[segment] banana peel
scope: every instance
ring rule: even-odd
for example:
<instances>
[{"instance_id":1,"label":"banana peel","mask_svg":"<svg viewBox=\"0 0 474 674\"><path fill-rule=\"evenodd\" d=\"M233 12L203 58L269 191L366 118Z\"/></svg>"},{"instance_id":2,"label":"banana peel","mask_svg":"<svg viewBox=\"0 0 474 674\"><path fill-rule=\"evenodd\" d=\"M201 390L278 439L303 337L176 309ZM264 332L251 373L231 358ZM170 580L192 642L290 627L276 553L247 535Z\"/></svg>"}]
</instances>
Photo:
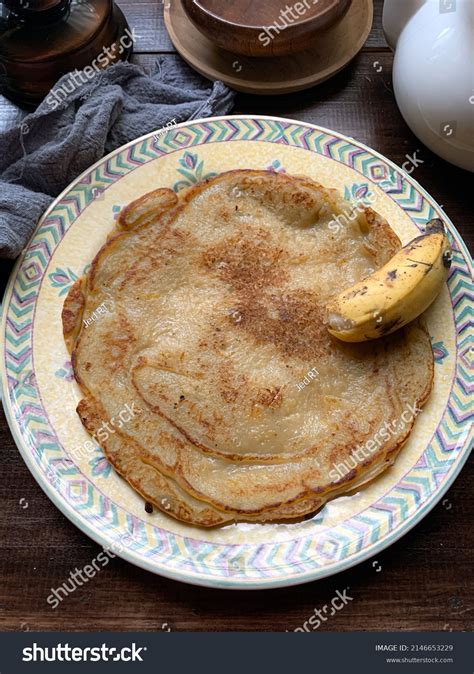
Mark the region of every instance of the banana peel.
<instances>
[{"instance_id":1,"label":"banana peel","mask_svg":"<svg viewBox=\"0 0 474 674\"><path fill-rule=\"evenodd\" d=\"M394 332L418 317L430 306L440 292L446 281L451 264L452 254L449 241L443 222L439 219L434 219L427 224L425 232L411 241L392 257L388 263L368 277L341 293L327 304L327 327L332 335L345 342L361 342L379 338Z\"/></svg>"}]
</instances>

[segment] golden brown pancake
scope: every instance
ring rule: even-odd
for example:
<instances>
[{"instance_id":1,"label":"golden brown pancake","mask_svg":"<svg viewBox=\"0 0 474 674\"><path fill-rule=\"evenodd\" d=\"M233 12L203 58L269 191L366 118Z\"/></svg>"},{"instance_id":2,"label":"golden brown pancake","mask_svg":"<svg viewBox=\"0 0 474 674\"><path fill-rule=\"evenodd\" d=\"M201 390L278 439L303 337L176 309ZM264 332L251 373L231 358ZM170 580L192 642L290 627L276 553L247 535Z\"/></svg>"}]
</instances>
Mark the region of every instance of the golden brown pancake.
<instances>
[{"instance_id":1,"label":"golden brown pancake","mask_svg":"<svg viewBox=\"0 0 474 674\"><path fill-rule=\"evenodd\" d=\"M368 207L355 214L339 194L305 178L251 170L226 173L197 185L179 198L170 190L157 190L130 204L121 214L117 230L97 255L86 278L72 287L63 312L65 338L73 352L73 370L85 396L77 409L86 428L93 434L126 407L140 411L112 433L99 435L100 442L119 473L148 500L178 519L207 527L237 519L264 521L297 518L318 509L327 499L367 482L393 463L414 422L401 421L402 414L423 404L432 387L433 359L429 336L418 322L386 338L363 344L344 344L329 335L325 325L325 306L329 299L388 261L401 244L385 220ZM354 449L367 448L354 459ZM97 316L99 305L108 308Z\"/></svg>"}]
</instances>

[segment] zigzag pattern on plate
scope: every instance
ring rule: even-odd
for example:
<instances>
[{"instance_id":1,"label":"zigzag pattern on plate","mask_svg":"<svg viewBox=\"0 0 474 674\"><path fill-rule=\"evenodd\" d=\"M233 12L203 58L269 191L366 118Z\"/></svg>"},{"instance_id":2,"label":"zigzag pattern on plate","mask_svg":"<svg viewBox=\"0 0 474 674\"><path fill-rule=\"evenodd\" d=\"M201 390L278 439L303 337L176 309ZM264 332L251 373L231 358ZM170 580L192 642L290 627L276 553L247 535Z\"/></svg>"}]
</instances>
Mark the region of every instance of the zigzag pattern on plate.
<instances>
[{"instance_id":1,"label":"zigzag pattern on plate","mask_svg":"<svg viewBox=\"0 0 474 674\"><path fill-rule=\"evenodd\" d=\"M440 211L400 170L362 147L323 130L284 121L265 119L232 118L193 123L132 144L105 160L74 185L43 221L30 244L14 279L5 307L4 369L7 379L8 391L6 403L8 414L16 419L19 431L16 437L24 452L29 453L41 474L60 498L70 518L94 537L98 537L118 551L126 548L136 561L166 575L224 587L258 584L275 585L326 575L348 565L358 555L369 556L378 544L388 545L417 520L430 505L442 485L465 454L470 439L468 420L472 421L473 353L472 337L474 293L468 258L463 253L463 243L454 228L450 228L455 250L449 288L456 322L458 359L452 393L441 422L432 440L417 463L389 493L361 513L332 528L317 519L304 523L310 533L293 540L255 545L222 545L200 540L198 530L190 536L180 536L134 516L116 504L70 462L59 445L40 402L32 364L32 343L35 305L49 262L67 230L100 190L105 189L136 168L165 154L180 153L204 143L259 142L289 145L322 155L351 167L382 188L421 226ZM60 481L46 477L52 465L60 472Z\"/></svg>"}]
</instances>

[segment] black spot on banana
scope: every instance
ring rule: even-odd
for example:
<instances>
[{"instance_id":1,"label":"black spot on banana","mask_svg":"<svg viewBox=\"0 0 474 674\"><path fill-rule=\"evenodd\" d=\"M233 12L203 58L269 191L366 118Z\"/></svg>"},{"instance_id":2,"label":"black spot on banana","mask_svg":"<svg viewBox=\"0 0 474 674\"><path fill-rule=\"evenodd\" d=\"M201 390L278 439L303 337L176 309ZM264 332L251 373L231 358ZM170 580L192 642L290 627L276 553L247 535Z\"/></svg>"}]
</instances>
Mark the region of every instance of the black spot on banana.
<instances>
[{"instance_id":1,"label":"black spot on banana","mask_svg":"<svg viewBox=\"0 0 474 674\"><path fill-rule=\"evenodd\" d=\"M446 280L452 257L449 241L442 220L436 219L429 222L424 233L413 240L400 250L386 265L333 299L327 306L327 321L329 333L346 342L360 342L382 337L401 328L422 314L433 302L441 290Z\"/></svg>"}]
</instances>

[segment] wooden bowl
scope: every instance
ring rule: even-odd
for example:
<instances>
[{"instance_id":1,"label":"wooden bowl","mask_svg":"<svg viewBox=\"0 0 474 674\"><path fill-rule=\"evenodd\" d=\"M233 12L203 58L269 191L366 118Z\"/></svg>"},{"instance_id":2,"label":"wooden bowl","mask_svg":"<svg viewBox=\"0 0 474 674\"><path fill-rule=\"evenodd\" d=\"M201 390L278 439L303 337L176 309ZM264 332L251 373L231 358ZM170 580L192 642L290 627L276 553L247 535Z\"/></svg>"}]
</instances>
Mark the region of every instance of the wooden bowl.
<instances>
[{"instance_id":1,"label":"wooden bowl","mask_svg":"<svg viewBox=\"0 0 474 674\"><path fill-rule=\"evenodd\" d=\"M264 58L236 55L217 46L198 30L189 18L184 9L182 0L174 0L164 6L164 21L172 43L183 59L194 69L202 75L212 81L221 80L234 90L257 95L276 95L287 94L307 89L325 81L339 72L357 55L364 45L371 30L373 21L373 0L353 0L349 10L342 19L326 30L320 32L310 48L288 56L277 56L273 58Z\"/></svg>"},{"instance_id":2,"label":"wooden bowl","mask_svg":"<svg viewBox=\"0 0 474 674\"><path fill-rule=\"evenodd\" d=\"M333 25L343 17L350 7L352 0L302 0L292 3L284 0L182 0L184 9L196 28L216 45L231 52L245 56L268 57L290 55L314 46L318 33Z\"/></svg>"}]
</instances>

